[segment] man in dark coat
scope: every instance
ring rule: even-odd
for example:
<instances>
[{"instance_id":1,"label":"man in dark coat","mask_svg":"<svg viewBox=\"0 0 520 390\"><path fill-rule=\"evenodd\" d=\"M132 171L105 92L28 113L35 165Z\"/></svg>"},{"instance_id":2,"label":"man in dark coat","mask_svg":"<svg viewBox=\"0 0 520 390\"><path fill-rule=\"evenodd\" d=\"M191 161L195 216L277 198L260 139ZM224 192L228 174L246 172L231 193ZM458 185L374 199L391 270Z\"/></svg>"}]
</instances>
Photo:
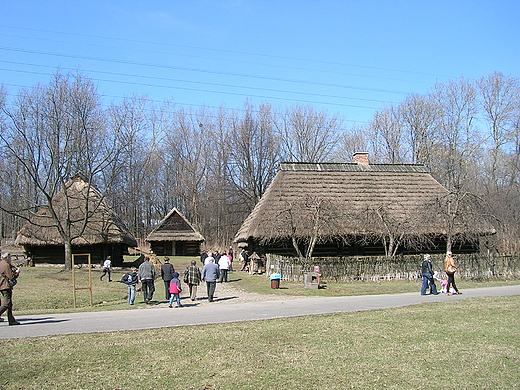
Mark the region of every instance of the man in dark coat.
<instances>
[{"instance_id":1,"label":"man in dark coat","mask_svg":"<svg viewBox=\"0 0 520 390\"><path fill-rule=\"evenodd\" d=\"M13 306L12 299L12 286L8 281L13 280L18 276L18 270L11 265L11 257L9 253L5 253L1 255L0 268L0 291L3 297L3 303L0 307L0 316L5 312L7 311L7 314L9 325L17 325L21 324L14 318L12 311ZM0 317L0 322L5 321Z\"/></svg>"},{"instance_id":2,"label":"man in dark coat","mask_svg":"<svg viewBox=\"0 0 520 390\"><path fill-rule=\"evenodd\" d=\"M431 256L428 254L424 255L424 260L421 265L421 272L423 277L421 291L421 295L427 295L426 291L429 286L430 289L430 293L435 295L439 294L436 287L433 276L434 275L431 260Z\"/></svg>"},{"instance_id":3,"label":"man in dark coat","mask_svg":"<svg viewBox=\"0 0 520 390\"><path fill-rule=\"evenodd\" d=\"M161 267L161 276L164 282L165 288L166 299L168 300L170 299L170 295L169 288L170 282L173 278L173 274L175 271L173 266L170 262L169 256L164 258L164 263Z\"/></svg>"}]
</instances>

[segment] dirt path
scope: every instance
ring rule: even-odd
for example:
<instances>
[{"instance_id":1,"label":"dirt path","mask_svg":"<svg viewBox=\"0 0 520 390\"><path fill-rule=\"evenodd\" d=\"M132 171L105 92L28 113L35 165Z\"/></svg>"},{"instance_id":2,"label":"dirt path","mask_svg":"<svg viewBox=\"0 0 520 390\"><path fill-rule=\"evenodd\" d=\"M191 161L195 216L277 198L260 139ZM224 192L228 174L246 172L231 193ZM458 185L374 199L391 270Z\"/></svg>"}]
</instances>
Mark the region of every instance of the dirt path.
<instances>
[{"instance_id":1,"label":"dirt path","mask_svg":"<svg viewBox=\"0 0 520 390\"><path fill-rule=\"evenodd\" d=\"M300 298L296 296L288 296L264 294L253 293L247 292L240 288L235 287L234 283L217 283L215 294L214 302L211 303L207 300L206 285L203 281L198 287L197 296L197 300L194 302L190 301L189 296L189 288L183 284L183 290L181 294L181 301L184 306L198 306L239 304L251 302L260 302L277 301ZM162 283L156 283L155 299L159 299L164 293ZM144 306L142 308L161 307L167 307L168 303L164 301L160 301L154 305Z\"/></svg>"}]
</instances>

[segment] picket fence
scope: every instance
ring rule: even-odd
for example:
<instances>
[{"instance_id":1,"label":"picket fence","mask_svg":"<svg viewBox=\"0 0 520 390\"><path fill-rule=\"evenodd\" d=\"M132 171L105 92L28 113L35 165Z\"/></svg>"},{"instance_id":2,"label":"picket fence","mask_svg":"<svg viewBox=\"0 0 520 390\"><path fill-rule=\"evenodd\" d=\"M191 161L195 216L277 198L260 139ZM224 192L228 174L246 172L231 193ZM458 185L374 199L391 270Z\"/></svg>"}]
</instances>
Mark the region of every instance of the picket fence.
<instances>
[{"instance_id":1,"label":"picket fence","mask_svg":"<svg viewBox=\"0 0 520 390\"><path fill-rule=\"evenodd\" d=\"M420 266L424 257L420 255L414 255L390 257L358 257L314 258L306 264L301 264L297 258L268 254L267 258L266 271L267 276L273 273L281 273L283 280L302 282L306 273L314 272L314 267L319 266L322 280L333 282L357 280L368 281L399 279L413 280L420 278ZM455 261L458 268L457 273L458 277L477 279L491 279L496 278L509 279L520 278L520 256L469 254L458 254ZM443 263L445 255L431 255L434 272L438 270L440 277L445 278Z\"/></svg>"}]
</instances>

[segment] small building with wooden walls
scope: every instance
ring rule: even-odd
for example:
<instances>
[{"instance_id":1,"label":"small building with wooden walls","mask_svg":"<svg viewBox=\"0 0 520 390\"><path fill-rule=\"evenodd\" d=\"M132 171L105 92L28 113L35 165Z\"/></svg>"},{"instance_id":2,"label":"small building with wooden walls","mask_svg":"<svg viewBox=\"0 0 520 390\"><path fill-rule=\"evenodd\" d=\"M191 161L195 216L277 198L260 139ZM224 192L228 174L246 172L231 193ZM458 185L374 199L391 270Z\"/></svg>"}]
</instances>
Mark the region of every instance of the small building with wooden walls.
<instances>
[{"instance_id":1,"label":"small building with wooden walls","mask_svg":"<svg viewBox=\"0 0 520 390\"><path fill-rule=\"evenodd\" d=\"M111 256L113 266L119 266L123 264L123 255L128 254L128 247L137 247L137 241L122 222L119 216L108 206L100 192L82 178L76 177L65 184L66 192L62 189L52 200L52 209L56 214L60 221L65 221L68 217L71 222L70 230L73 238L72 243L72 254L90 254L92 264L100 264L107 256ZM65 253L64 244L58 230L57 224L51 216L51 207L47 206L39 210L21 229L18 233L15 244L24 248L26 256L31 258L34 264L40 263L65 264Z\"/></svg>"},{"instance_id":2,"label":"small building with wooden walls","mask_svg":"<svg viewBox=\"0 0 520 390\"><path fill-rule=\"evenodd\" d=\"M146 241L150 243L152 252L160 256L195 256L200 254L200 245L205 239L175 207L168 214L147 237Z\"/></svg>"}]
</instances>

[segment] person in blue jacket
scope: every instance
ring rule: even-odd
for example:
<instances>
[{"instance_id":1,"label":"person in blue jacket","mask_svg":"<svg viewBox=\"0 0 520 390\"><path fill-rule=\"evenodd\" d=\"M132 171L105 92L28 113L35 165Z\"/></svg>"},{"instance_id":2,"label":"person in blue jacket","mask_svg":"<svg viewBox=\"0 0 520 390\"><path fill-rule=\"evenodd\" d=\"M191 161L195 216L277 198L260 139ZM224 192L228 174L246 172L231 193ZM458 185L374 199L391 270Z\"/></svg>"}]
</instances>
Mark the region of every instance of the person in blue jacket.
<instances>
[{"instance_id":1,"label":"person in blue jacket","mask_svg":"<svg viewBox=\"0 0 520 390\"><path fill-rule=\"evenodd\" d=\"M220 273L219 267L215 263L213 258L210 258L209 262L203 267L201 277L202 275L202 280L206 282L207 291L208 297L208 302L213 302L214 298L214 294L216 286L217 280L219 279Z\"/></svg>"}]
</instances>

